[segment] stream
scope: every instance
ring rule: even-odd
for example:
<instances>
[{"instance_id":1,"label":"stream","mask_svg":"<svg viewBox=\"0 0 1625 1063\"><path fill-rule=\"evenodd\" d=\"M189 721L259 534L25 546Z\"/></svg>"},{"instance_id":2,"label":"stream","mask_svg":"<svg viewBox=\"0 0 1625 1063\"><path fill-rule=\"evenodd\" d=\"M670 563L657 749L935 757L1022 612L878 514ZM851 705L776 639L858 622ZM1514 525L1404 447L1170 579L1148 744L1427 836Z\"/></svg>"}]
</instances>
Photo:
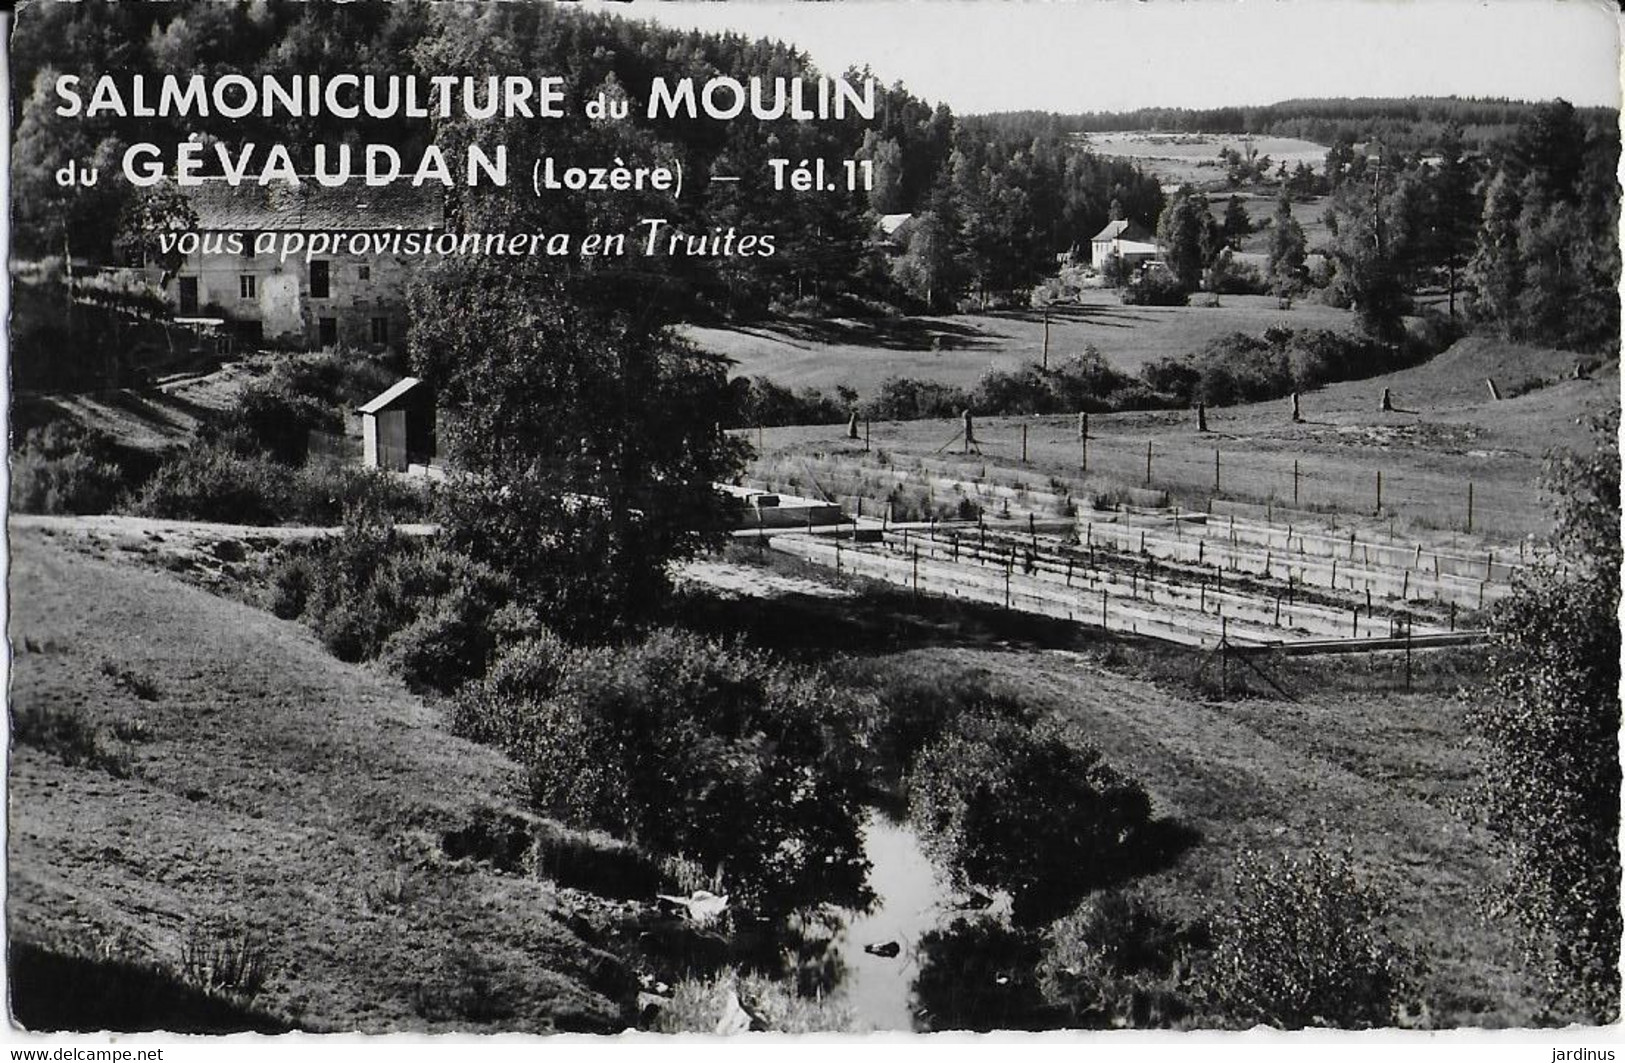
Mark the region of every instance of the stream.
<instances>
[{"instance_id":1,"label":"stream","mask_svg":"<svg viewBox=\"0 0 1625 1063\"><path fill-rule=\"evenodd\" d=\"M948 885L946 878L924 852L911 825L872 808L864 827L864 850L872 866L868 881L878 900L868 911L849 911L832 944L839 958L839 989L850 1006L857 1030L922 1031L927 1028L918 1015L914 984L921 971L920 938L927 933L944 928L963 913L962 900ZM896 956L873 955L864 946L886 946L895 942ZM1009 904L1002 896L989 913L996 913Z\"/></svg>"}]
</instances>

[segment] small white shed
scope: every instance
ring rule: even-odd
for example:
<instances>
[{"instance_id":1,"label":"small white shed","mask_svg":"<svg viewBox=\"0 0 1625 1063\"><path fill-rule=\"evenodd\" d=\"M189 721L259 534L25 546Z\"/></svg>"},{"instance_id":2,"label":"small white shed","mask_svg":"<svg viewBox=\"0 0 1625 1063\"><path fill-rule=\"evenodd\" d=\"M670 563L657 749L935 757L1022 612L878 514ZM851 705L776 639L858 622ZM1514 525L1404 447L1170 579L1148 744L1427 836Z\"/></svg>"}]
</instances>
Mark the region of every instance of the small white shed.
<instances>
[{"instance_id":1,"label":"small white shed","mask_svg":"<svg viewBox=\"0 0 1625 1063\"><path fill-rule=\"evenodd\" d=\"M360 407L364 447L363 460L367 467L406 471L411 460L426 462L434 450L434 404L430 389L418 378L406 377Z\"/></svg>"}]
</instances>

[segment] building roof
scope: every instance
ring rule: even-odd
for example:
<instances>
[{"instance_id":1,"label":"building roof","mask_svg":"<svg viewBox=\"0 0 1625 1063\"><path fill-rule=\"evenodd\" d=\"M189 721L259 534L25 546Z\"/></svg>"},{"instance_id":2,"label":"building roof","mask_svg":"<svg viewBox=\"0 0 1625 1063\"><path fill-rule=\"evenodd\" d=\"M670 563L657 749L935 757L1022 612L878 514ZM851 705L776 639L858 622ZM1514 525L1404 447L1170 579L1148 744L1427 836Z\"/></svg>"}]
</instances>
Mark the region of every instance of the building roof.
<instances>
[{"instance_id":1,"label":"building roof","mask_svg":"<svg viewBox=\"0 0 1625 1063\"><path fill-rule=\"evenodd\" d=\"M1123 256L1140 255L1156 256L1160 251L1157 245L1152 243L1128 240L1118 240L1114 249L1117 253Z\"/></svg>"},{"instance_id":2,"label":"building roof","mask_svg":"<svg viewBox=\"0 0 1625 1063\"><path fill-rule=\"evenodd\" d=\"M1126 219L1112 220L1098 233L1092 238L1092 242L1108 241L1117 239L1138 240L1144 241L1150 238L1152 234L1136 222Z\"/></svg>"},{"instance_id":3,"label":"building roof","mask_svg":"<svg viewBox=\"0 0 1625 1063\"><path fill-rule=\"evenodd\" d=\"M892 213L879 216L878 227L884 234L889 236L894 234L905 224L913 218L913 213Z\"/></svg>"},{"instance_id":4,"label":"building roof","mask_svg":"<svg viewBox=\"0 0 1625 1063\"><path fill-rule=\"evenodd\" d=\"M405 377L357 409L360 414L376 414L390 408L409 392L421 385L422 381L414 377Z\"/></svg>"},{"instance_id":5,"label":"building roof","mask_svg":"<svg viewBox=\"0 0 1625 1063\"><path fill-rule=\"evenodd\" d=\"M402 182L379 186L352 184L329 188L307 180L294 187L281 182L262 185L250 180L233 186L223 178L204 178L204 184L183 189L197 216L199 231L314 231L439 230L445 225L439 192Z\"/></svg>"}]
</instances>

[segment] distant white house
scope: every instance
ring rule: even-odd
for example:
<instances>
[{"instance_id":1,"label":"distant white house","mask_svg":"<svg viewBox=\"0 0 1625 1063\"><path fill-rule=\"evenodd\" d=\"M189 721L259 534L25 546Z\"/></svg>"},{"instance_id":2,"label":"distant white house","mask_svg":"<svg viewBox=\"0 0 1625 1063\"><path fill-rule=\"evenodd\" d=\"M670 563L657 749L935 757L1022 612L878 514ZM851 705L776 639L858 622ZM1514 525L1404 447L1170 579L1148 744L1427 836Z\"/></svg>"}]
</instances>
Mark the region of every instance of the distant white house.
<instances>
[{"instance_id":1,"label":"distant white house","mask_svg":"<svg viewBox=\"0 0 1625 1063\"><path fill-rule=\"evenodd\" d=\"M1113 220L1091 239L1091 265L1097 270L1102 269L1113 254L1120 256L1127 265L1135 266L1158 258L1159 251L1152 234L1141 225L1130 220Z\"/></svg>"}]
</instances>

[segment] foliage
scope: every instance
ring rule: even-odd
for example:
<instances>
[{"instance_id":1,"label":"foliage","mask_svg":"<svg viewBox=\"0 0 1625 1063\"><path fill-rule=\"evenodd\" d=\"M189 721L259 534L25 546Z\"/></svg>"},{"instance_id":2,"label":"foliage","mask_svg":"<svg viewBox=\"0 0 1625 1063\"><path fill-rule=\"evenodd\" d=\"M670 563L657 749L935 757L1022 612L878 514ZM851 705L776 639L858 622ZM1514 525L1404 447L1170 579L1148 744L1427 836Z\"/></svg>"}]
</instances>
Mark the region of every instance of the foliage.
<instances>
[{"instance_id":1,"label":"foliage","mask_svg":"<svg viewBox=\"0 0 1625 1063\"><path fill-rule=\"evenodd\" d=\"M960 1030L978 1031L1055 1029L1064 1024L1064 1012L1046 1002L1040 991L1037 970L1043 954L1041 936L1032 929L1009 926L995 919L958 917L945 927L929 930L920 936L917 946L920 968L913 988L930 1031Z\"/></svg>"},{"instance_id":2,"label":"foliage","mask_svg":"<svg viewBox=\"0 0 1625 1063\"><path fill-rule=\"evenodd\" d=\"M1036 722L1037 714L1014 694L992 683L983 670L917 670L893 661L879 662L862 659L848 663L840 678L847 685L868 691L879 712L878 722L873 727L872 749L883 766L905 773L911 769L920 751L944 737L965 715L1004 718L1026 726Z\"/></svg>"},{"instance_id":3,"label":"foliage","mask_svg":"<svg viewBox=\"0 0 1625 1063\"><path fill-rule=\"evenodd\" d=\"M260 525L293 524L333 524L342 519L346 505L366 503L401 519L421 517L428 506L422 491L376 471L339 466L313 465L295 469L262 456L243 456L219 442L199 442L167 459L132 498L127 509L136 516Z\"/></svg>"},{"instance_id":4,"label":"foliage","mask_svg":"<svg viewBox=\"0 0 1625 1063\"><path fill-rule=\"evenodd\" d=\"M346 512L343 534L314 542L305 551L286 559L271 576L271 606L276 615L305 621L335 656L350 662L385 656L392 669L417 688L444 692L481 673L504 640L518 640L535 627L534 621L502 607L509 593L505 581L492 570L439 544L415 540L398 533L375 506L357 505Z\"/></svg>"},{"instance_id":5,"label":"foliage","mask_svg":"<svg viewBox=\"0 0 1625 1063\"><path fill-rule=\"evenodd\" d=\"M1315 851L1305 859L1284 855L1271 859L1246 851L1237 859L1234 882L1235 902L1216 924L1216 947L1205 982L1216 1012L1244 1025L1259 1023L1294 1029L1309 1026L1365 1028L1390 1026L1412 979L1410 957L1388 939L1380 924L1384 908L1379 896L1356 879L1350 859Z\"/></svg>"},{"instance_id":6,"label":"foliage","mask_svg":"<svg viewBox=\"0 0 1625 1063\"><path fill-rule=\"evenodd\" d=\"M794 392L763 375L751 378L735 377L728 381L731 413L726 423L731 427L766 427L807 424L833 424L845 421L850 413L852 404L842 398L829 396L820 390L810 387Z\"/></svg>"},{"instance_id":7,"label":"foliage","mask_svg":"<svg viewBox=\"0 0 1625 1063\"><path fill-rule=\"evenodd\" d=\"M1304 231L1293 215L1290 199L1283 194L1278 201L1272 218L1269 236L1267 273L1270 289L1283 298L1289 298L1302 289L1307 280L1306 257L1306 241Z\"/></svg>"},{"instance_id":8,"label":"foliage","mask_svg":"<svg viewBox=\"0 0 1625 1063\"><path fill-rule=\"evenodd\" d=\"M262 991L269 975L268 946L264 936L230 921L196 922L189 927L181 952L180 973L186 982L208 993L218 993L243 1001L251 1000Z\"/></svg>"},{"instance_id":9,"label":"foliage","mask_svg":"<svg viewBox=\"0 0 1625 1063\"><path fill-rule=\"evenodd\" d=\"M498 661L487 679L460 694L455 716L461 732L493 742L529 768L537 807L574 824L607 830L663 855L683 855L723 874L731 896L749 908L786 911L825 901L857 902L866 896L860 836L863 715L849 697L837 697L819 676L787 667L760 653L664 629L626 646L586 649L567 654L549 640L518 647L519 662Z\"/></svg>"},{"instance_id":10,"label":"foliage","mask_svg":"<svg viewBox=\"0 0 1625 1063\"><path fill-rule=\"evenodd\" d=\"M727 511L711 484L734 479L745 445L717 431L729 408L722 363L636 315L592 304L590 291L482 262L468 267L445 267L416 287L411 351L419 374L433 385L445 416L452 457L463 474L451 483L439 518L451 547L506 574L520 600L579 635L602 634L640 625L670 590L667 565L719 539L727 528Z\"/></svg>"},{"instance_id":11,"label":"foliage","mask_svg":"<svg viewBox=\"0 0 1625 1063\"><path fill-rule=\"evenodd\" d=\"M1121 300L1125 305L1148 306L1183 306L1188 304L1189 289L1173 274L1163 269L1149 268L1142 271L1122 289Z\"/></svg>"},{"instance_id":12,"label":"foliage","mask_svg":"<svg viewBox=\"0 0 1625 1063\"><path fill-rule=\"evenodd\" d=\"M1137 893L1111 890L1089 896L1072 912L1051 924L1045 931L1045 949L1037 970L1040 990L1047 1001L1067 1011L1067 1025L1083 1028L1150 1028L1176 1025L1192 1012L1189 956L1206 941L1200 930L1178 924Z\"/></svg>"},{"instance_id":13,"label":"foliage","mask_svg":"<svg viewBox=\"0 0 1625 1063\"><path fill-rule=\"evenodd\" d=\"M1494 687L1476 708L1471 720L1489 746L1482 803L1489 820L1511 851L1513 874L1495 907L1516 919L1543 971L1551 1004L1599 1024L1617 1021L1619 1003L1620 891L1618 850L1620 774L1616 743L1619 729L1620 467L1613 417L1596 425L1596 448L1589 454L1560 453L1550 457L1543 485L1555 500L1557 561L1534 566L1520 577L1514 592L1491 612Z\"/></svg>"},{"instance_id":14,"label":"foliage","mask_svg":"<svg viewBox=\"0 0 1625 1063\"><path fill-rule=\"evenodd\" d=\"M961 715L950 731L920 752L909 780L911 815L927 850L960 881L1011 892L1015 919L1030 924L1042 922L1071 907L1081 893L1112 883L1150 820L1150 800L1141 785L1107 765L1096 749L1074 744L1051 730L1033 728L1005 717Z\"/></svg>"},{"instance_id":15,"label":"foliage","mask_svg":"<svg viewBox=\"0 0 1625 1063\"><path fill-rule=\"evenodd\" d=\"M1614 352L1618 350L1620 256L1615 232L1619 215L1618 188L1614 174L1619 152L1618 130L1587 124L1570 104L1559 99L1535 110L1522 124L1502 155L1485 194L1476 248L1466 269L1475 315L1511 339L1528 339L1575 350Z\"/></svg>"},{"instance_id":16,"label":"foliage","mask_svg":"<svg viewBox=\"0 0 1625 1063\"><path fill-rule=\"evenodd\" d=\"M1209 203L1204 193L1186 184L1180 188L1165 206L1158 223L1158 238L1164 260L1181 288L1188 293L1199 287L1204 268L1210 264L1224 242L1222 231L1211 215Z\"/></svg>"},{"instance_id":17,"label":"foliage","mask_svg":"<svg viewBox=\"0 0 1625 1063\"><path fill-rule=\"evenodd\" d=\"M27 433L13 455L10 470L10 505L17 512L51 514L76 514L108 512L127 485L127 474L109 436L69 421L57 421Z\"/></svg>"},{"instance_id":18,"label":"foliage","mask_svg":"<svg viewBox=\"0 0 1625 1063\"><path fill-rule=\"evenodd\" d=\"M838 1033L853 1031L855 1021L848 1003L837 997L796 995L792 986L760 975L729 968L710 976L685 978L673 985L670 1000L660 1007L651 1028L665 1034L718 1034L720 1022L732 1012L730 995L736 996L742 1011L762 1030L786 1034Z\"/></svg>"},{"instance_id":19,"label":"foliage","mask_svg":"<svg viewBox=\"0 0 1625 1063\"><path fill-rule=\"evenodd\" d=\"M1370 376L1402 367L1415 357L1410 350L1378 344L1364 338L1326 330L1273 327L1260 337L1237 333L1210 341L1202 350L1182 358L1168 358L1146 364L1141 375L1151 388L1185 406L1199 402L1213 406L1262 401L1317 388L1327 383ZM1421 340L1412 347L1425 351L1429 345ZM1435 338L1448 346L1447 334Z\"/></svg>"}]
</instances>

